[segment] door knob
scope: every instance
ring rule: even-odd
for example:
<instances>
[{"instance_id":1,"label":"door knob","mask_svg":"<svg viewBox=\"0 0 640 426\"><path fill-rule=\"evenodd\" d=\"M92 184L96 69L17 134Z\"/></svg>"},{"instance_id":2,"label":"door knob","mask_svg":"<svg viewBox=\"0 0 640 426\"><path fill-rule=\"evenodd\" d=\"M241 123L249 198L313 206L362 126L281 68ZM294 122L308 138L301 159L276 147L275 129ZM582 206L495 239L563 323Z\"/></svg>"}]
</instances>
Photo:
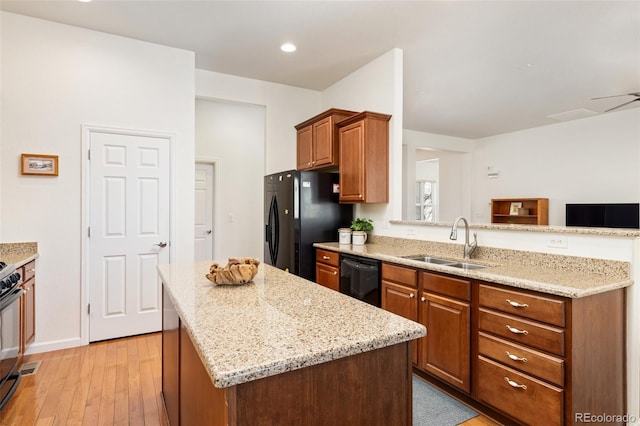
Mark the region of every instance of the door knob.
<instances>
[{"instance_id":1,"label":"door knob","mask_svg":"<svg viewBox=\"0 0 640 426\"><path fill-rule=\"evenodd\" d=\"M209 235L213 232L211 231L213 230L209 229L205 231L207 235Z\"/></svg>"},{"instance_id":2,"label":"door knob","mask_svg":"<svg viewBox=\"0 0 640 426\"><path fill-rule=\"evenodd\" d=\"M161 242L153 245L156 246L157 246L161 248L165 248L167 245L167 243L163 241Z\"/></svg>"}]
</instances>

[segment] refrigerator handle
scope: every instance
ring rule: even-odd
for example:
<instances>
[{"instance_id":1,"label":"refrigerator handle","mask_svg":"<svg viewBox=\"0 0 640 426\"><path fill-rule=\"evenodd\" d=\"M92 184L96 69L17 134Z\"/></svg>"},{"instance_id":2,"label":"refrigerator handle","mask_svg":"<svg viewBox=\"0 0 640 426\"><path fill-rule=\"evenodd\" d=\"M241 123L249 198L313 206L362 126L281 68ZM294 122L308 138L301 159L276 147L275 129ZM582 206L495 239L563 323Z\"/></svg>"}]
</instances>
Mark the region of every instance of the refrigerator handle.
<instances>
[{"instance_id":1,"label":"refrigerator handle","mask_svg":"<svg viewBox=\"0 0 640 426\"><path fill-rule=\"evenodd\" d=\"M279 231L279 215L277 199L276 195L273 195L272 202L273 209L274 227L274 233L272 234L275 238L275 241L273 241L273 264L275 265L278 257L279 241L280 232Z\"/></svg>"}]
</instances>

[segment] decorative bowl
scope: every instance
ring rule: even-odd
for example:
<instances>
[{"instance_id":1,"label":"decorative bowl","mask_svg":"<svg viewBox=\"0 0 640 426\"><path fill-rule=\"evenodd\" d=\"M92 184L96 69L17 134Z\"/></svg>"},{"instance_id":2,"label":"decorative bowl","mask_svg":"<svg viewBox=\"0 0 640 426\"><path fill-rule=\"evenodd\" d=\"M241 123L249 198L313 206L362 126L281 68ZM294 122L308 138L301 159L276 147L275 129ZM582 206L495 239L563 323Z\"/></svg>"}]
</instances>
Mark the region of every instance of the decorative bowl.
<instances>
[{"instance_id":1,"label":"decorative bowl","mask_svg":"<svg viewBox=\"0 0 640 426\"><path fill-rule=\"evenodd\" d=\"M225 267L221 267L218 263L213 263L210 267L209 272L206 276L207 279L216 284L226 285L224 284L232 285L245 284L252 281L258 271L258 267L260 263L259 259L249 258L229 258L227 265Z\"/></svg>"}]
</instances>

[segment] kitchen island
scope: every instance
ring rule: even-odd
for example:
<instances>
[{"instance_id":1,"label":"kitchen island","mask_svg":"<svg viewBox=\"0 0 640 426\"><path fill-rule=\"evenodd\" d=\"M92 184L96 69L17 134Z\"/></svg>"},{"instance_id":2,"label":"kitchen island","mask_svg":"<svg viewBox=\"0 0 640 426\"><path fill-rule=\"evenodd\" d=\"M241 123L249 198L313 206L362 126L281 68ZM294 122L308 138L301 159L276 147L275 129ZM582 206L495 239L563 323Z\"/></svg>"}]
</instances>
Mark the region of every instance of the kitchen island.
<instances>
[{"instance_id":1,"label":"kitchen island","mask_svg":"<svg viewBox=\"0 0 640 426\"><path fill-rule=\"evenodd\" d=\"M163 396L171 425L224 425L290 424L323 425L331 424L410 425L412 421L412 368L410 360L410 341L425 335L425 327L267 265L260 265L258 274L251 283L238 286L216 286L205 278L210 262L162 265L157 268L163 283Z\"/></svg>"}]
</instances>

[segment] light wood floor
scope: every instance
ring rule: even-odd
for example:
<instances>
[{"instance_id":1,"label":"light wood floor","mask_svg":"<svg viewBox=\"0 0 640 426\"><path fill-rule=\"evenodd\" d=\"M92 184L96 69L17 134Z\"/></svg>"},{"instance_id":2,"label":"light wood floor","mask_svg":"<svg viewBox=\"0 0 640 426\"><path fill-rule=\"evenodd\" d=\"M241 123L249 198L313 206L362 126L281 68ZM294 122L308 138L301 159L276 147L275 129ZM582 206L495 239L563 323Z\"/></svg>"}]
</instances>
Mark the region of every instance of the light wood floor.
<instances>
[{"instance_id":1,"label":"light wood floor","mask_svg":"<svg viewBox=\"0 0 640 426\"><path fill-rule=\"evenodd\" d=\"M23 376L20 386L0 415L0 425L23 426L35 425L39 426L50 425L70 426L75 425L129 425L168 426L164 413L161 397L161 333L144 335L96 343L81 347L26 356L24 362L41 360L42 364L35 375ZM462 424L466 426L496 426L497 424L481 415Z\"/></svg>"}]
</instances>

